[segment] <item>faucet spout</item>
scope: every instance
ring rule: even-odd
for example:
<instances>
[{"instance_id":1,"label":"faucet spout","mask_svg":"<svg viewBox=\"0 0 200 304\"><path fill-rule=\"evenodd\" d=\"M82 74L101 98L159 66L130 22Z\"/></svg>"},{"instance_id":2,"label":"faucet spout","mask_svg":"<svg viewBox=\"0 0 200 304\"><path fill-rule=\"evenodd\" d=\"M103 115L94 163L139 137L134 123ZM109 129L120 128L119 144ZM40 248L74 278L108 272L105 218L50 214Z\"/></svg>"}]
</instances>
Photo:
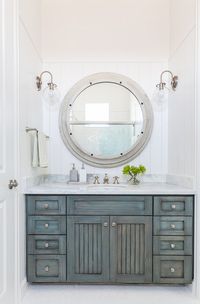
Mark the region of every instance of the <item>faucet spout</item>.
<instances>
[{"instance_id":1,"label":"faucet spout","mask_svg":"<svg viewBox=\"0 0 200 304\"><path fill-rule=\"evenodd\" d=\"M103 184L109 184L109 178L107 173L106 172L104 179L103 180Z\"/></svg>"}]
</instances>

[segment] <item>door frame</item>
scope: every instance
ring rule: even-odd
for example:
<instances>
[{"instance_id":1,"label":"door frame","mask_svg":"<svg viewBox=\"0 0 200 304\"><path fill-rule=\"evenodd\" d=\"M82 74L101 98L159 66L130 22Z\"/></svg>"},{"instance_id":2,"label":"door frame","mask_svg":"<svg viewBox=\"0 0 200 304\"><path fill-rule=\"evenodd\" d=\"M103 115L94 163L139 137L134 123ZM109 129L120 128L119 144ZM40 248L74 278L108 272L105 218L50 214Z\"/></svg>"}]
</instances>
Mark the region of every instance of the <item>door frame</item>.
<instances>
[{"instance_id":1,"label":"door frame","mask_svg":"<svg viewBox=\"0 0 200 304\"><path fill-rule=\"evenodd\" d=\"M20 177L19 174L19 121L19 0L3 0L1 1L7 2L9 1L10 9L6 13L5 18L9 18L12 22L12 30L9 32L12 37L12 51L11 49L13 63L12 70L12 81L9 89L13 91L12 93L14 101L13 100L14 105L13 110L14 129L12 130L13 134L14 144L13 142L14 148L13 154L14 162L13 176L18 182ZM10 191L14 191L14 230L15 232L14 237L15 241L14 248L14 286L15 290L14 299L15 303L21 303L22 294L21 293L20 270L20 259L19 236L19 214L20 210L19 201L19 188Z\"/></svg>"},{"instance_id":2,"label":"door frame","mask_svg":"<svg viewBox=\"0 0 200 304\"><path fill-rule=\"evenodd\" d=\"M2 84L3 88L4 102L13 101L9 104L10 109L9 121L5 123L5 127L9 127L9 122L12 121L9 132L13 135L10 139L12 143L10 152L12 153L12 170L9 169L5 176L3 187L6 191L12 191L8 207L11 208L13 213L11 217L13 222L12 230L11 231L12 235L13 253L12 251L13 258L10 264L12 269L8 270L13 272L13 278L12 285L13 293L9 295L14 298L11 300L15 303L19 303L21 302L19 298L20 292L19 267L19 255L18 238L19 234L18 229L18 218L19 212L18 193L18 189L8 190L7 186L10 179L19 179L19 128L18 124L19 102L19 78L18 74L19 66L19 61L18 57L19 49L19 32L18 28L19 22L18 23L19 14L18 16L19 8L19 0L2 0L1 4L3 13L1 22L2 26L2 48L4 62L3 75L3 80ZM5 53L7 56L4 58ZM9 57L9 63L8 60L8 55Z\"/></svg>"}]
</instances>

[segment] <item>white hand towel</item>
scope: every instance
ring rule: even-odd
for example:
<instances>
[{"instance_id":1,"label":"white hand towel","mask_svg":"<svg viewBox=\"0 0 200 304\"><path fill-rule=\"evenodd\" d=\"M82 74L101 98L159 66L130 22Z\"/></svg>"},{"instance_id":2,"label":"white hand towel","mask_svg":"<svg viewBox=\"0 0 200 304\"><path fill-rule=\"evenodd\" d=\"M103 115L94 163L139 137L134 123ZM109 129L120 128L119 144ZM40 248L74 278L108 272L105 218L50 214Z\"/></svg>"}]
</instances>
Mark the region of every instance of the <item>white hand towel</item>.
<instances>
[{"instance_id":1,"label":"white hand towel","mask_svg":"<svg viewBox=\"0 0 200 304\"><path fill-rule=\"evenodd\" d=\"M45 168L48 167L48 162L47 145L47 139L45 134L41 132L38 132L38 145L39 163L39 167Z\"/></svg>"},{"instance_id":2,"label":"white hand towel","mask_svg":"<svg viewBox=\"0 0 200 304\"><path fill-rule=\"evenodd\" d=\"M32 167L34 167L35 168L39 166L39 156L38 151L39 153L38 146L38 136L37 132L34 132L33 135L33 147L32 162Z\"/></svg>"}]
</instances>

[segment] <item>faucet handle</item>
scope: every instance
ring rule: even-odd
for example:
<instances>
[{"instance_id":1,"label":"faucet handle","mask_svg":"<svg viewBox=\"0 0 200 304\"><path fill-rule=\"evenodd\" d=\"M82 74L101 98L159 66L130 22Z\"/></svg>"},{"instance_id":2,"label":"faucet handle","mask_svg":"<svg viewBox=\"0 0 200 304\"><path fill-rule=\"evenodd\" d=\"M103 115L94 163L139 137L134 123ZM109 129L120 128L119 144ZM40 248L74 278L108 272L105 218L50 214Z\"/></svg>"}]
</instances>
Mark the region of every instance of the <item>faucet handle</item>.
<instances>
[{"instance_id":1,"label":"faucet handle","mask_svg":"<svg viewBox=\"0 0 200 304\"><path fill-rule=\"evenodd\" d=\"M113 179L114 179L113 184L119 184L119 176L114 176Z\"/></svg>"},{"instance_id":2,"label":"faucet handle","mask_svg":"<svg viewBox=\"0 0 200 304\"><path fill-rule=\"evenodd\" d=\"M99 180L99 176L94 176L94 180L93 184L100 184Z\"/></svg>"}]
</instances>

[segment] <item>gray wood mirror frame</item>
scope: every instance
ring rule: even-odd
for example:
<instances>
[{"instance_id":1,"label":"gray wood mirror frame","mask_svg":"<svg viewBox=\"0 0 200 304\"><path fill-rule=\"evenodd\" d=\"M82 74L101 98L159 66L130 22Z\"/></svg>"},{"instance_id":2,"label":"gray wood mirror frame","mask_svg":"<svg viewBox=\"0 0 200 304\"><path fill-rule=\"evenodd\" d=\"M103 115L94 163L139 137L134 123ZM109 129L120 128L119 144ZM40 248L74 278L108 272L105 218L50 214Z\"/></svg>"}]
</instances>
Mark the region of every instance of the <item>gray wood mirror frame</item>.
<instances>
[{"instance_id":1,"label":"gray wood mirror frame","mask_svg":"<svg viewBox=\"0 0 200 304\"><path fill-rule=\"evenodd\" d=\"M71 152L75 156L82 161L92 166L109 168L119 166L127 163L139 155L147 144L151 135L153 124L153 113L150 101L144 91L136 82L129 78L119 74L109 73L97 73L84 78L75 84L65 96L60 108L59 121L60 134L65 145Z\"/></svg>"}]
</instances>

